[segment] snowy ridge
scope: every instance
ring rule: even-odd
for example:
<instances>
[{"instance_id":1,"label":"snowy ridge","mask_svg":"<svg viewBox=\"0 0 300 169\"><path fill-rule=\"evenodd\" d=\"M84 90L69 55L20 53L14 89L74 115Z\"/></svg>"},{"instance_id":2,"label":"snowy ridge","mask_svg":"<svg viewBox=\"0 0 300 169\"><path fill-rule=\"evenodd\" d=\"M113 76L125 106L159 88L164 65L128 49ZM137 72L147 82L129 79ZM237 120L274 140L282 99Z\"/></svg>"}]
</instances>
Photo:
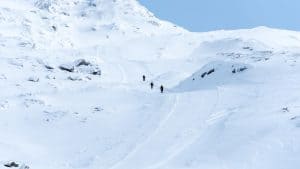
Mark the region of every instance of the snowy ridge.
<instances>
[{"instance_id":1,"label":"snowy ridge","mask_svg":"<svg viewBox=\"0 0 300 169\"><path fill-rule=\"evenodd\" d=\"M3 0L0 4L0 98L0 169L5 169L10 166L21 169L106 169L218 169L222 168L239 169L261 168L266 169L293 169L299 167L300 145L299 83L300 33L263 27L246 30L220 31L201 33L192 33L165 21L160 20L134 0ZM159 92L160 85L164 86L164 93ZM150 82L154 82L154 88L150 89ZM146 75L146 79L142 82L142 75Z\"/></svg>"}]
</instances>

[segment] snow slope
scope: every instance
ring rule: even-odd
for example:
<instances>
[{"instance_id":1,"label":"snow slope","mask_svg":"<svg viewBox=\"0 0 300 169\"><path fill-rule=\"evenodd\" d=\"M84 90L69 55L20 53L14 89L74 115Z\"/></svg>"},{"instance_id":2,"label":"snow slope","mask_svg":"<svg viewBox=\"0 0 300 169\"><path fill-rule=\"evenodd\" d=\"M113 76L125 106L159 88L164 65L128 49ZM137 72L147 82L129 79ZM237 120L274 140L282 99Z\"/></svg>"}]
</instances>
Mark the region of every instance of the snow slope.
<instances>
[{"instance_id":1,"label":"snow slope","mask_svg":"<svg viewBox=\"0 0 300 169\"><path fill-rule=\"evenodd\" d=\"M299 168L300 146L299 142L300 136L300 73L300 33L263 27L248 30L220 31L201 33L192 33L165 21L160 20L134 0L2 0L0 4L0 122L0 169L4 169L7 162L14 161L19 164L18 168L69 169L252 169L292 169ZM159 85L164 85L165 91L162 95L159 91ZM155 85L153 91L148 84L152 81ZM146 82L141 81L143 73L147 77Z\"/></svg>"}]
</instances>

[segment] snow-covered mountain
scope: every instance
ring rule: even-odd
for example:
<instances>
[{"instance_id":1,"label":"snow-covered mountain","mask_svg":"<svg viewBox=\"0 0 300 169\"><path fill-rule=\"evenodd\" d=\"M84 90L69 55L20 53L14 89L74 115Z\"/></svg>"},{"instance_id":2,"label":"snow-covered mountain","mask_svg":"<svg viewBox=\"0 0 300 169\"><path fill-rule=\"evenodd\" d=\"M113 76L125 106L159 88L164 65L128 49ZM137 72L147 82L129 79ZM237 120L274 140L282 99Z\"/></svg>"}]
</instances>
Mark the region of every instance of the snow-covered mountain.
<instances>
[{"instance_id":1,"label":"snow-covered mountain","mask_svg":"<svg viewBox=\"0 0 300 169\"><path fill-rule=\"evenodd\" d=\"M201 33L191 33L171 23L160 20L135 0L1 0L0 5L0 127L0 169L7 167L41 169L217 169L294 169L300 167L299 159L300 155L300 64L300 33L296 32L260 27L248 30L220 31ZM164 86L164 93L159 92L160 85ZM150 90L150 82L154 82L154 89ZM146 82L142 81L142 75L146 75Z\"/></svg>"}]
</instances>

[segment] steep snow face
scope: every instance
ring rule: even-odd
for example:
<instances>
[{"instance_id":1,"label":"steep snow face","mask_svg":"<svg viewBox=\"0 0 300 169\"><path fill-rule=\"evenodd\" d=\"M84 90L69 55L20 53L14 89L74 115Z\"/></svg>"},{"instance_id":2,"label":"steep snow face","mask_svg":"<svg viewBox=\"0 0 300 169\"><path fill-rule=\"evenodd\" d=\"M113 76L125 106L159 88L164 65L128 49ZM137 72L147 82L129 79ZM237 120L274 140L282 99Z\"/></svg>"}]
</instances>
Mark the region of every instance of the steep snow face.
<instances>
[{"instance_id":1,"label":"steep snow face","mask_svg":"<svg viewBox=\"0 0 300 169\"><path fill-rule=\"evenodd\" d=\"M153 16L151 13L141 6L140 6L136 0L122 0L124 1L118 0L28 0L34 3L34 5L41 9L45 9L55 13L56 12L64 12L62 11L63 9L66 13L67 12L73 7L80 4L87 7L95 7L100 11L104 12L103 15L114 15L115 13L132 14L134 15L139 13L139 15L146 16ZM119 9L123 9L119 11L116 10Z\"/></svg>"},{"instance_id":2,"label":"steep snow face","mask_svg":"<svg viewBox=\"0 0 300 169\"><path fill-rule=\"evenodd\" d=\"M179 91L183 92L197 90L201 90L209 88L214 88L218 86L233 83L237 83L238 77L242 77L239 74L244 72L251 68L251 67L252 66L241 63L227 62L217 61L213 61L215 62L208 63L199 70L183 81L179 83L179 85L174 88L175 91Z\"/></svg>"},{"instance_id":3,"label":"steep snow face","mask_svg":"<svg viewBox=\"0 0 300 169\"><path fill-rule=\"evenodd\" d=\"M71 12L75 12L76 14L88 17L88 18L95 17L95 19L101 20L109 23L114 22L118 19L123 18L121 19L127 18L132 20L140 18L140 20L144 19L154 18L153 14L152 14L147 10L138 4L136 0L82 0L35 0L34 3L35 6L41 9L47 10L52 13L61 14L75 14ZM74 7L78 11L72 11Z\"/></svg>"},{"instance_id":4,"label":"steep snow face","mask_svg":"<svg viewBox=\"0 0 300 169\"><path fill-rule=\"evenodd\" d=\"M221 31L202 33L191 33L170 23L157 19L136 1L131 0L2 0L0 4L0 148L0 169L12 165L22 169L32 168L55 169L191 169L206 168L210 169L235 168L293 169L299 167L300 145L299 83L300 33L261 27L249 30ZM164 88L164 92L160 93L161 84ZM143 75L147 75L145 81L141 80ZM149 88L152 81L154 84L153 89Z\"/></svg>"},{"instance_id":5,"label":"steep snow face","mask_svg":"<svg viewBox=\"0 0 300 169\"><path fill-rule=\"evenodd\" d=\"M19 0L12 1L4 0L1 5L3 8L3 19L12 21L11 25L21 30L14 32L20 38L24 38L32 47L45 49L49 47L49 41L52 42L50 46L57 48L68 48L77 47L94 46L105 43L108 43L111 38L115 41L123 41L128 39L141 38L145 38L159 34L164 34L171 29L173 34L185 31L169 23L158 20L153 14L143 7L135 0L29 0L25 1ZM82 39L96 39L86 44L87 40L83 43ZM20 3L27 8L20 8L14 5ZM90 36L97 36L97 39ZM9 19L10 16L14 18Z\"/></svg>"}]
</instances>

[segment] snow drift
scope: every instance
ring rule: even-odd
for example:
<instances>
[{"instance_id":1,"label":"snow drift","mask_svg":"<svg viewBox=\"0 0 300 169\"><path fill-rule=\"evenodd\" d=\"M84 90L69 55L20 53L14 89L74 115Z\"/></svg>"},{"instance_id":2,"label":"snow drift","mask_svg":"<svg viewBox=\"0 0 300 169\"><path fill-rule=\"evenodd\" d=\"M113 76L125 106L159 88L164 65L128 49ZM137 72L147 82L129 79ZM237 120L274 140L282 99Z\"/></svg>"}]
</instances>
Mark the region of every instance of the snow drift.
<instances>
[{"instance_id":1,"label":"snow drift","mask_svg":"<svg viewBox=\"0 0 300 169\"><path fill-rule=\"evenodd\" d=\"M299 83L300 33L263 27L248 30L220 31L201 33L191 33L171 23L160 20L134 0L2 0L0 4L0 98L0 168L4 169L8 166L24 169L32 168L57 169L189 169L207 168L211 169L228 168L233 169L237 168L292 169L299 167L300 145ZM166 88L165 93L161 94L158 89L161 84ZM154 90L150 89L150 82L154 82ZM146 82L142 81L142 75L146 75Z\"/></svg>"}]
</instances>

